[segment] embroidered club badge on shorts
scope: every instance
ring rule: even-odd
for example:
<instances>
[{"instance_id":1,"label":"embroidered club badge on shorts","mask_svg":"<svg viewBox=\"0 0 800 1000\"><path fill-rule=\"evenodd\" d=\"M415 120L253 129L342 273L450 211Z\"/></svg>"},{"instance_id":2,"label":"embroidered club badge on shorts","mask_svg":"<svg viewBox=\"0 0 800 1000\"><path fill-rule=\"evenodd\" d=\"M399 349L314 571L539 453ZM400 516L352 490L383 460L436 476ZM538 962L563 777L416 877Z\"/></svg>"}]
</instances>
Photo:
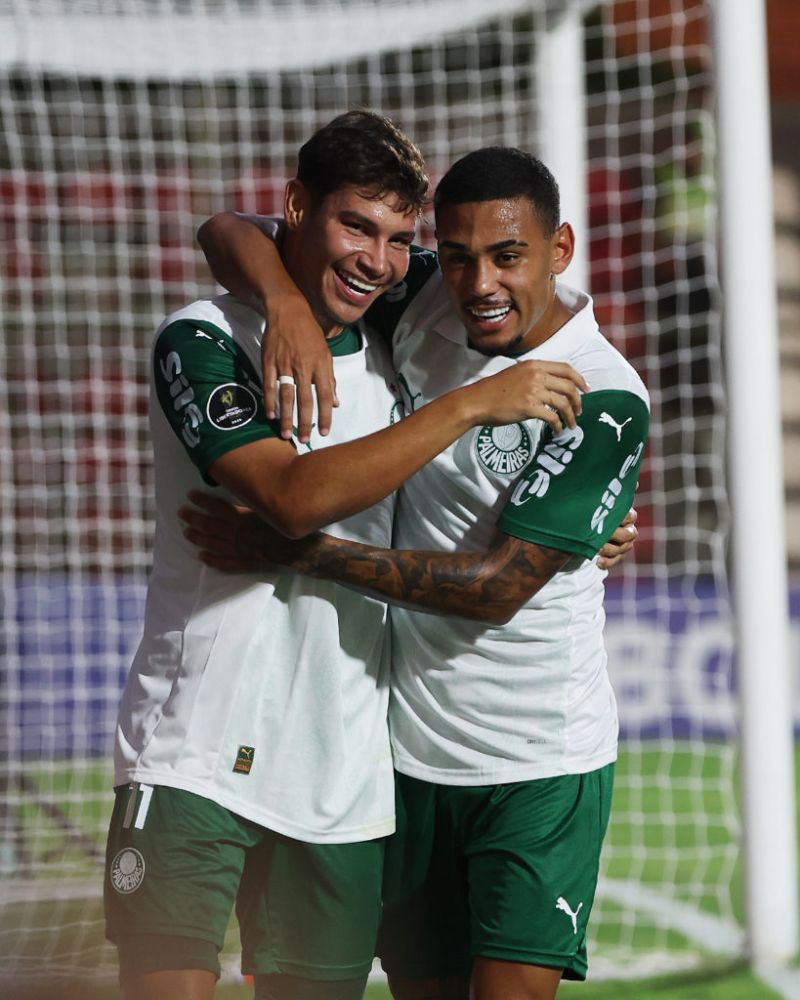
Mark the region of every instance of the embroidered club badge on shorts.
<instances>
[{"instance_id":1,"label":"embroidered club badge on shorts","mask_svg":"<svg viewBox=\"0 0 800 1000\"><path fill-rule=\"evenodd\" d=\"M254 747L240 745L237 752L237 756L233 768L234 773L249 774L253 765L254 751Z\"/></svg>"},{"instance_id":2,"label":"embroidered club badge on shorts","mask_svg":"<svg viewBox=\"0 0 800 1000\"><path fill-rule=\"evenodd\" d=\"M110 871L110 879L113 887L119 894L128 894L137 890L143 882L145 871L145 862L143 856L136 848L126 847L119 851L111 862Z\"/></svg>"}]
</instances>

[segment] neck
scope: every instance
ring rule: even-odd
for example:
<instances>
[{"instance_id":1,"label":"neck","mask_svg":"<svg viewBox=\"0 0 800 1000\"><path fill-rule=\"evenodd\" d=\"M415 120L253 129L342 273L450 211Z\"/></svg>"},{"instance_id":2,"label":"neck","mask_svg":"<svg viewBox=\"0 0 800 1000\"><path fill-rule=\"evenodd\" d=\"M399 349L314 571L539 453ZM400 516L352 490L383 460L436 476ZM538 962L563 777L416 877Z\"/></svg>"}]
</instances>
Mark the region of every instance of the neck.
<instances>
[{"instance_id":1,"label":"neck","mask_svg":"<svg viewBox=\"0 0 800 1000\"><path fill-rule=\"evenodd\" d=\"M561 301L556 294L556 282L552 278L549 302L540 318L523 338L516 349L516 353L522 353L532 350L545 342L563 327L572 317L572 313Z\"/></svg>"}]
</instances>

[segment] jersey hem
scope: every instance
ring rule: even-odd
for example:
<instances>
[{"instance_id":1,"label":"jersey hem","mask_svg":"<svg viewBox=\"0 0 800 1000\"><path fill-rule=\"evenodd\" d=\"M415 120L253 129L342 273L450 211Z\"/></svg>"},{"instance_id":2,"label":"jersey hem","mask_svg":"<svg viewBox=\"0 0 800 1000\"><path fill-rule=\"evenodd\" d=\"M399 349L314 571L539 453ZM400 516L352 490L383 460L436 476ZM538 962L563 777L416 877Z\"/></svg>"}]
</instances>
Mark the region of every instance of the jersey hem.
<instances>
[{"instance_id":1,"label":"jersey hem","mask_svg":"<svg viewBox=\"0 0 800 1000\"><path fill-rule=\"evenodd\" d=\"M114 787L131 782L165 786L178 789L198 795L245 819L274 832L304 843L332 844L356 843L384 838L395 832L395 814L360 827L343 829L327 833L303 827L261 810L251 808L248 803L225 794L209 794L209 783L201 781L178 780L172 775L138 769L116 771L114 778Z\"/></svg>"},{"instance_id":2,"label":"jersey hem","mask_svg":"<svg viewBox=\"0 0 800 1000\"><path fill-rule=\"evenodd\" d=\"M595 557L602 546L602 543L596 547L592 547L577 539L569 539L537 529L532 530L508 517L501 515L496 526L504 533L523 540L561 551L579 555L590 560Z\"/></svg>"},{"instance_id":3,"label":"jersey hem","mask_svg":"<svg viewBox=\"0 0 800 1000\"><path fill-rule=\"evenodd\" d=\"M501 767L472 769L454 768L435 768L404 758L394 747L394 768L398 773L434 784L461 786L475 786L503 784L593 772L617 760L617 746L600 754L575 761L563 761L548 765L519 762Z\"/></svg>"},{"instance_id":4,"label":"jersey hem","mask_svg":"<svg viewBox=\"0 0 800 1000\"><path fill-rule=\"evenodd\" d=\"M237 430L234 437L229 440L220 438L214 447L205 449L202 456L202 461L194 461L194 456L187 452L200 472L204 475L208 474L210 467L220 458L232 451L257 441L279 439L279 434L269 425L259 425L253 428L252 432L243 434Z\"/></svg>"}]
</instances>

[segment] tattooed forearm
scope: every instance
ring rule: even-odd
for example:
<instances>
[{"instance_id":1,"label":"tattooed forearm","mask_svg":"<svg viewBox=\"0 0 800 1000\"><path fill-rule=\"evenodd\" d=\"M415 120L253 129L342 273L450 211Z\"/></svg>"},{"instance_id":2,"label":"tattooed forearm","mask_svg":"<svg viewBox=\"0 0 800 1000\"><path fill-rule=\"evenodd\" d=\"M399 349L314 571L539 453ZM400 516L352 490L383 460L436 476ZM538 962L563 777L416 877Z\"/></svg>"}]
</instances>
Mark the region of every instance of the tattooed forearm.
<instances>
[{"instance_id":1,"label":"tattooed forearm","mask_svg":"<svg viewBox=\"0 0 800 1000\"><path fill-rule=\"evenodd\" d=\"M455 615L495 624L503 624L568 561L568 553L535 545L501 534L486 553L449 553L381 549L318 534L278 554L276 560L306 575L340 582L391 603L429 612ZM271 554L273 561L277 556L273 547Z\"/></svg>"}]
</instances>

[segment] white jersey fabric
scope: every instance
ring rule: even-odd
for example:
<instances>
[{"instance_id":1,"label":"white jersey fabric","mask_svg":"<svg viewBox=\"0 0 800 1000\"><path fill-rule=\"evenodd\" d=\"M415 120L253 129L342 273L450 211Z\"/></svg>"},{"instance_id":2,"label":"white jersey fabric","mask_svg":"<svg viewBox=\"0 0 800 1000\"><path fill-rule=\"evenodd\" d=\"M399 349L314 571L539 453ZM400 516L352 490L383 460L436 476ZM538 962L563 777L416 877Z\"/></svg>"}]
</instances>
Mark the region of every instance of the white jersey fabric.
<instances>
[{"instance_id":1,"label":"white jersey fabric","mask_svg":"<svg viewBox=\"0 0 800 1000\"><path fill-rule=\"evenodd\" d=\"M576 555L502 628L463 620L392 607L392 688L390 722L395 767L399 771L437 784L474 785L519 781L593 770L615 760L618 728L615 700L607 675L603 636L603 571L568 543ZM626 398L642 411L648 394L636 372L599 332L589 296L561 285L556 292L574 317L544 344L518 358L487 358L467 346L465 330L453 310L438 271L430 277L402 315L394 334L394 363L409 407L414 409L448 391L524 360L565 361L585 376L592 392L612 390L598 399ZM519 474L534 461L544 426L539 420L500 428L474 428L407 481L400 493L393 546L404 549L483 552L490 544ZM605 484L618 475L619 464L609 467ZM616 428L601 426L611 442ZM561 547L557 535L545 544ZM627 507L616 511L615 526ZM556 456L565 449L550 448Z\"/></svg>"},{"instance_id":2,"label":"white jersey fabric","mask_svg":"<svg viewBox=\"0 0 800 1000\"><path fill-rule=\"evenodd\" d=\"M388 674L384 649L386 606L333 584L278 571L259 583L253 576L224 574L199 563L196 549L184 539L177 511L191 488L210 489L190 455L198 419L223 437L255 419L247 402L257 390L252 380L221 384L197 410L181 439L151 387L151 424L155 455L157 515L153 568L146 603L144 634L124 691L116 736L116 783L135 781L171 786L204 796L252 821L293 838L322 844L368 840L391 833L394 827L393 777L387 726ZM397 400L390 387L394 377L386 348L363 337L360 352L333 358L341 403L329 437L312 433L310 447L317 450L385 427L397 416ZM155 344L178 323L201 323L188 350L243 353L253 374L260 371L261 317L228 295L195 303L168 318L157 331ZM381 546L389 546L394 503L391 497L369 510L325 529L335 536ZM180 393L170 388L176 407L186 404L197 374L184 362ZM183 361L173 349L153 378L174 377ZM217 496L234 499L217 487Z\"/></svg>"}]
</instances>

